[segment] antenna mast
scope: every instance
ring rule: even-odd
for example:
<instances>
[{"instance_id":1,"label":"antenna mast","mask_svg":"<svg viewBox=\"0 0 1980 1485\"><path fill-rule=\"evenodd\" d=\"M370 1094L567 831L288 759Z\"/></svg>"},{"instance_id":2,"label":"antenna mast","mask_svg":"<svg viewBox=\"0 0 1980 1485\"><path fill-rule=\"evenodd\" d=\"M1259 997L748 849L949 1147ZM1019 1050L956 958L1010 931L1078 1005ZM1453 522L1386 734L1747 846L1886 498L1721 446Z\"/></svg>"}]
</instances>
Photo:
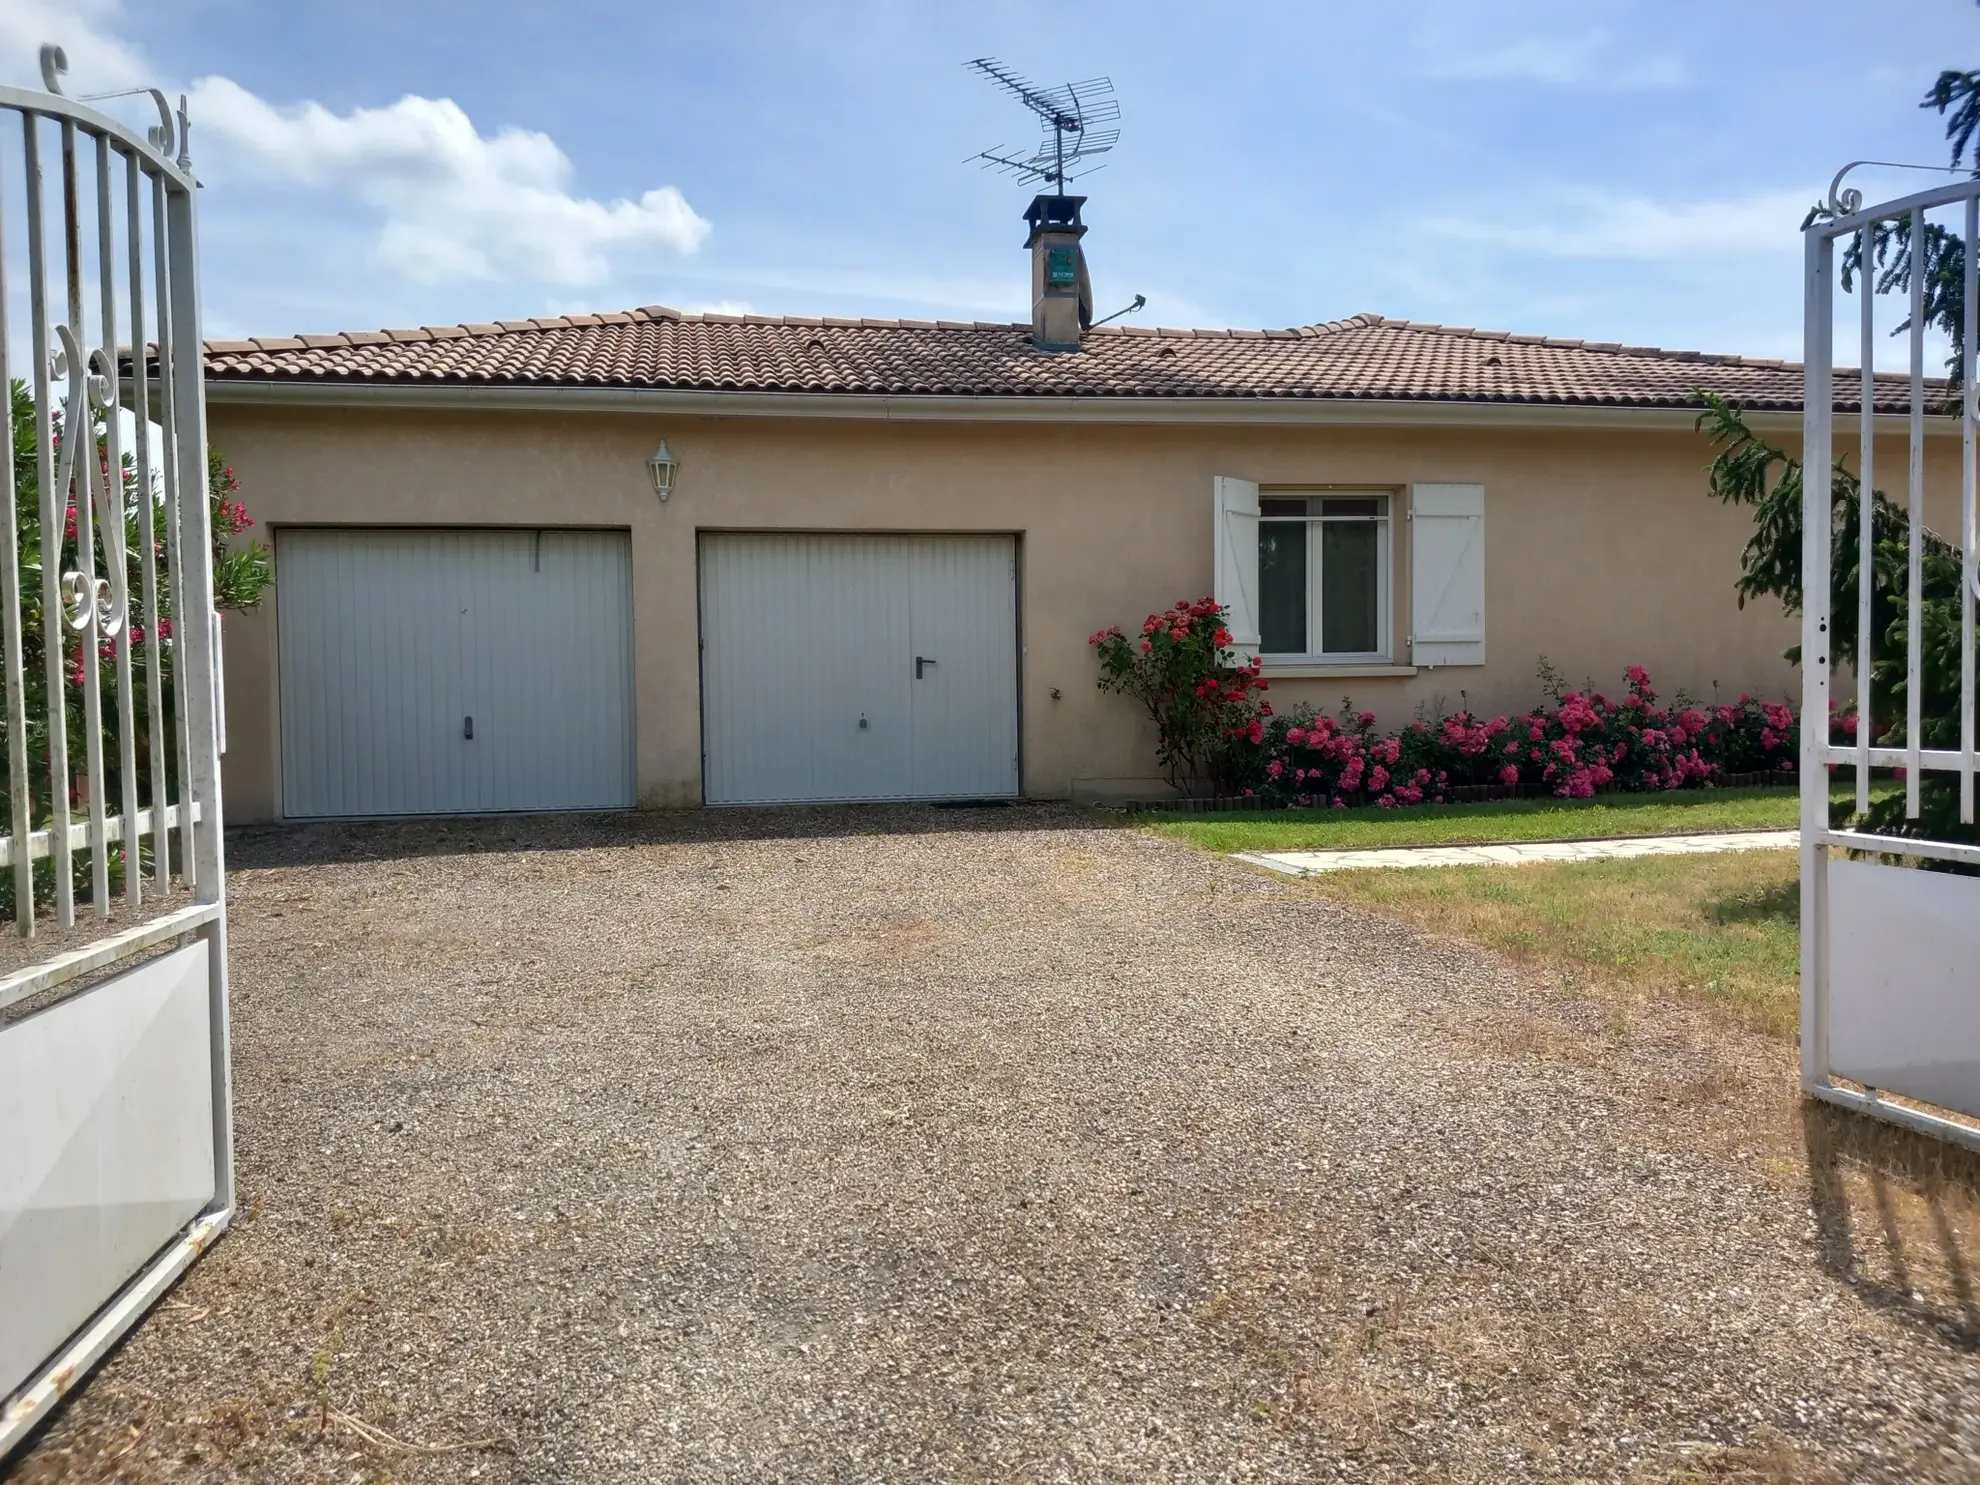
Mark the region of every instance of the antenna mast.
<instances>
[{"instance_id":1,"label":"antenna mast","mask_svg":"<svg viewBox=\"0 0 1980 1485\"><path fill-rule=\"evenodd\" d=\"M1046 137L1029 155L997 146L969 157L1030 183L1050 184L1057 195L1064 195L1067 182L1102 167L1076 168L1084 159L1110 151L1119 138L1119 129L1095 129L1119 120L1120 112L1110 79L1096 78L1048 89L1040 88L993 58L972 59L965 65L1015 97L1040 119Z\"/></svg>"}]
</instances>

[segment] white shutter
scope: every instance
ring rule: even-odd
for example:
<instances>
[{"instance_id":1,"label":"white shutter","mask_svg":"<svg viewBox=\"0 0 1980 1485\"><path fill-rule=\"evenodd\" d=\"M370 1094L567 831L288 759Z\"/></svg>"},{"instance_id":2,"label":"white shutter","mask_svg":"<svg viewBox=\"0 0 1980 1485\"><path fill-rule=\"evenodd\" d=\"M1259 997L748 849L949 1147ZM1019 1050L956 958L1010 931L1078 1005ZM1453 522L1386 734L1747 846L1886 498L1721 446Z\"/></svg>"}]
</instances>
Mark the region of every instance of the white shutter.
<instances>
[{"instance_id":1,"label":"white shutter","mask_svg":"<svg viewBox=\"0 0 1980 1485\"><path fill-rule=\"evenodd\" d=\"M1485 576L1484 491L1481 485L1421 484L1411 488L1411 663L1420 666L1481 665L1485 663Z\"/></svg>"},{"instance_id":2,"label":"white shutter","mask_svg":"<svg viewBox=\"0 0 1980 1485\"><path fill-rule=\"evenodd\" d=\"M1213 480L1214 528L1214 598L1227 609L1226 624L1232 635L1232 648L1248 657L1256 654L1260 645L1258 593L1260 504L1258 483L1220 475Z\"/></svg>"}]
</instances>

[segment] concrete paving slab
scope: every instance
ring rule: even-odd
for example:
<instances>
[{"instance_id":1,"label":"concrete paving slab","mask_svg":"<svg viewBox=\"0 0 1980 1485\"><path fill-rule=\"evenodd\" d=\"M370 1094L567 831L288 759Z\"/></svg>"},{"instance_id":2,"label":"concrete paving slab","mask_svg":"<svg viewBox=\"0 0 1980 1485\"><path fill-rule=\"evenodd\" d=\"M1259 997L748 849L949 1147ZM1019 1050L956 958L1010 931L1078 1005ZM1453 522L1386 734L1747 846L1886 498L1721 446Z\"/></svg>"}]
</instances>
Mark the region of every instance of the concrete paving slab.
<instances>
[{"instance_id":1,"label":"concrete paving slab","mask_svg":"<svg viewBox=\"0 0 1980 1485\"><path fill-rule=\"evenodd\" d=\"M1500 843L1476 846L1431 846L1357 850L1235 853L1237 859L1295 876L1342 870L1442 867L1479 864L1508 865L1754 850L1782 850L1799 848L1799 831L1787 830L1573 841Z\"/></svg>"}]
</instances>

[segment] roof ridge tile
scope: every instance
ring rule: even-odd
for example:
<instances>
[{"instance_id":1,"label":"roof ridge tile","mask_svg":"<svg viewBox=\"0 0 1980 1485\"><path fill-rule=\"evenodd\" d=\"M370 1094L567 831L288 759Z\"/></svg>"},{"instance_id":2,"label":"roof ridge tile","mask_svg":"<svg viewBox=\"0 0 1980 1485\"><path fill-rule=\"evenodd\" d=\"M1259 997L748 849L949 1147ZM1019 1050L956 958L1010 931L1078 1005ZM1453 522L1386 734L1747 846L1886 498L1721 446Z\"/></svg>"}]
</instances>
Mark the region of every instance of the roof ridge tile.
<instances>
[{"instance_id":1,"label":"roof ridge tile","mask_svg":"<svg viewBox=\"0 0 1980 1485\"><path fill-rule=\"evenodd\" d=\"M1366 313L1286 328L1189 328L1117 323L1092 331L1083 355L1044 354L1031 345L1028 322L778 316L648 307L487 323L212 341L205 348L211 378L263 382L535 387L664 388L828 394L1469 402L1683 408L1695 388L1709 388L1757 409L1793 409L1800 402L1800 369L1793 361L1666 349L1407 320ZM1887 370L1875 382L1878 406L1903 411L1908 380Z\"/></svg>"}]
</instances>

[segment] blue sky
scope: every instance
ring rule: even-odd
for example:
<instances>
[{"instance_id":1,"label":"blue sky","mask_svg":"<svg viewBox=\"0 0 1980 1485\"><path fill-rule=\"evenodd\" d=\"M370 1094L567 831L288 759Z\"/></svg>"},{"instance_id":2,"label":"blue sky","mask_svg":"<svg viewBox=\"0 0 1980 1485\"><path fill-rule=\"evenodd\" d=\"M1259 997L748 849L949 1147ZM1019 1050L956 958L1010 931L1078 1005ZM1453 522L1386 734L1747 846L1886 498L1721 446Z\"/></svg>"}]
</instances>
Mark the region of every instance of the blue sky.
<instances>
[{"instance_id":1,"label":"blue sky","mask_svg":"<svg viewBox=\"0 0 1980 1485\"><path fill-rule=\"evenodd\" d=\"M1122 142L1085 189L1092 270L1102 313L1146 293L1143 324L1284 326L1372 310L1410 318L1667 346L1795 357L1799 346L1798 221L1840 163L1862 156L1943 164L1941 126L1915 103L1942 66L1980 66L1980 10L1968 0L1648 0L1256 4L1242 7L1066 0L660 3L341 0L9 0L0 9L0 82L33 83L39 40L66 45L72 93L143 82L192 91L209 335L227 336L514 318L649 304L789 313L1008 320L1027 314L1021 185L964 163L975 149L1030 141L1027 116L960 65L990 53L1042 82L1111 75L1122 106Z\"/></svg>"}]
</instances>

